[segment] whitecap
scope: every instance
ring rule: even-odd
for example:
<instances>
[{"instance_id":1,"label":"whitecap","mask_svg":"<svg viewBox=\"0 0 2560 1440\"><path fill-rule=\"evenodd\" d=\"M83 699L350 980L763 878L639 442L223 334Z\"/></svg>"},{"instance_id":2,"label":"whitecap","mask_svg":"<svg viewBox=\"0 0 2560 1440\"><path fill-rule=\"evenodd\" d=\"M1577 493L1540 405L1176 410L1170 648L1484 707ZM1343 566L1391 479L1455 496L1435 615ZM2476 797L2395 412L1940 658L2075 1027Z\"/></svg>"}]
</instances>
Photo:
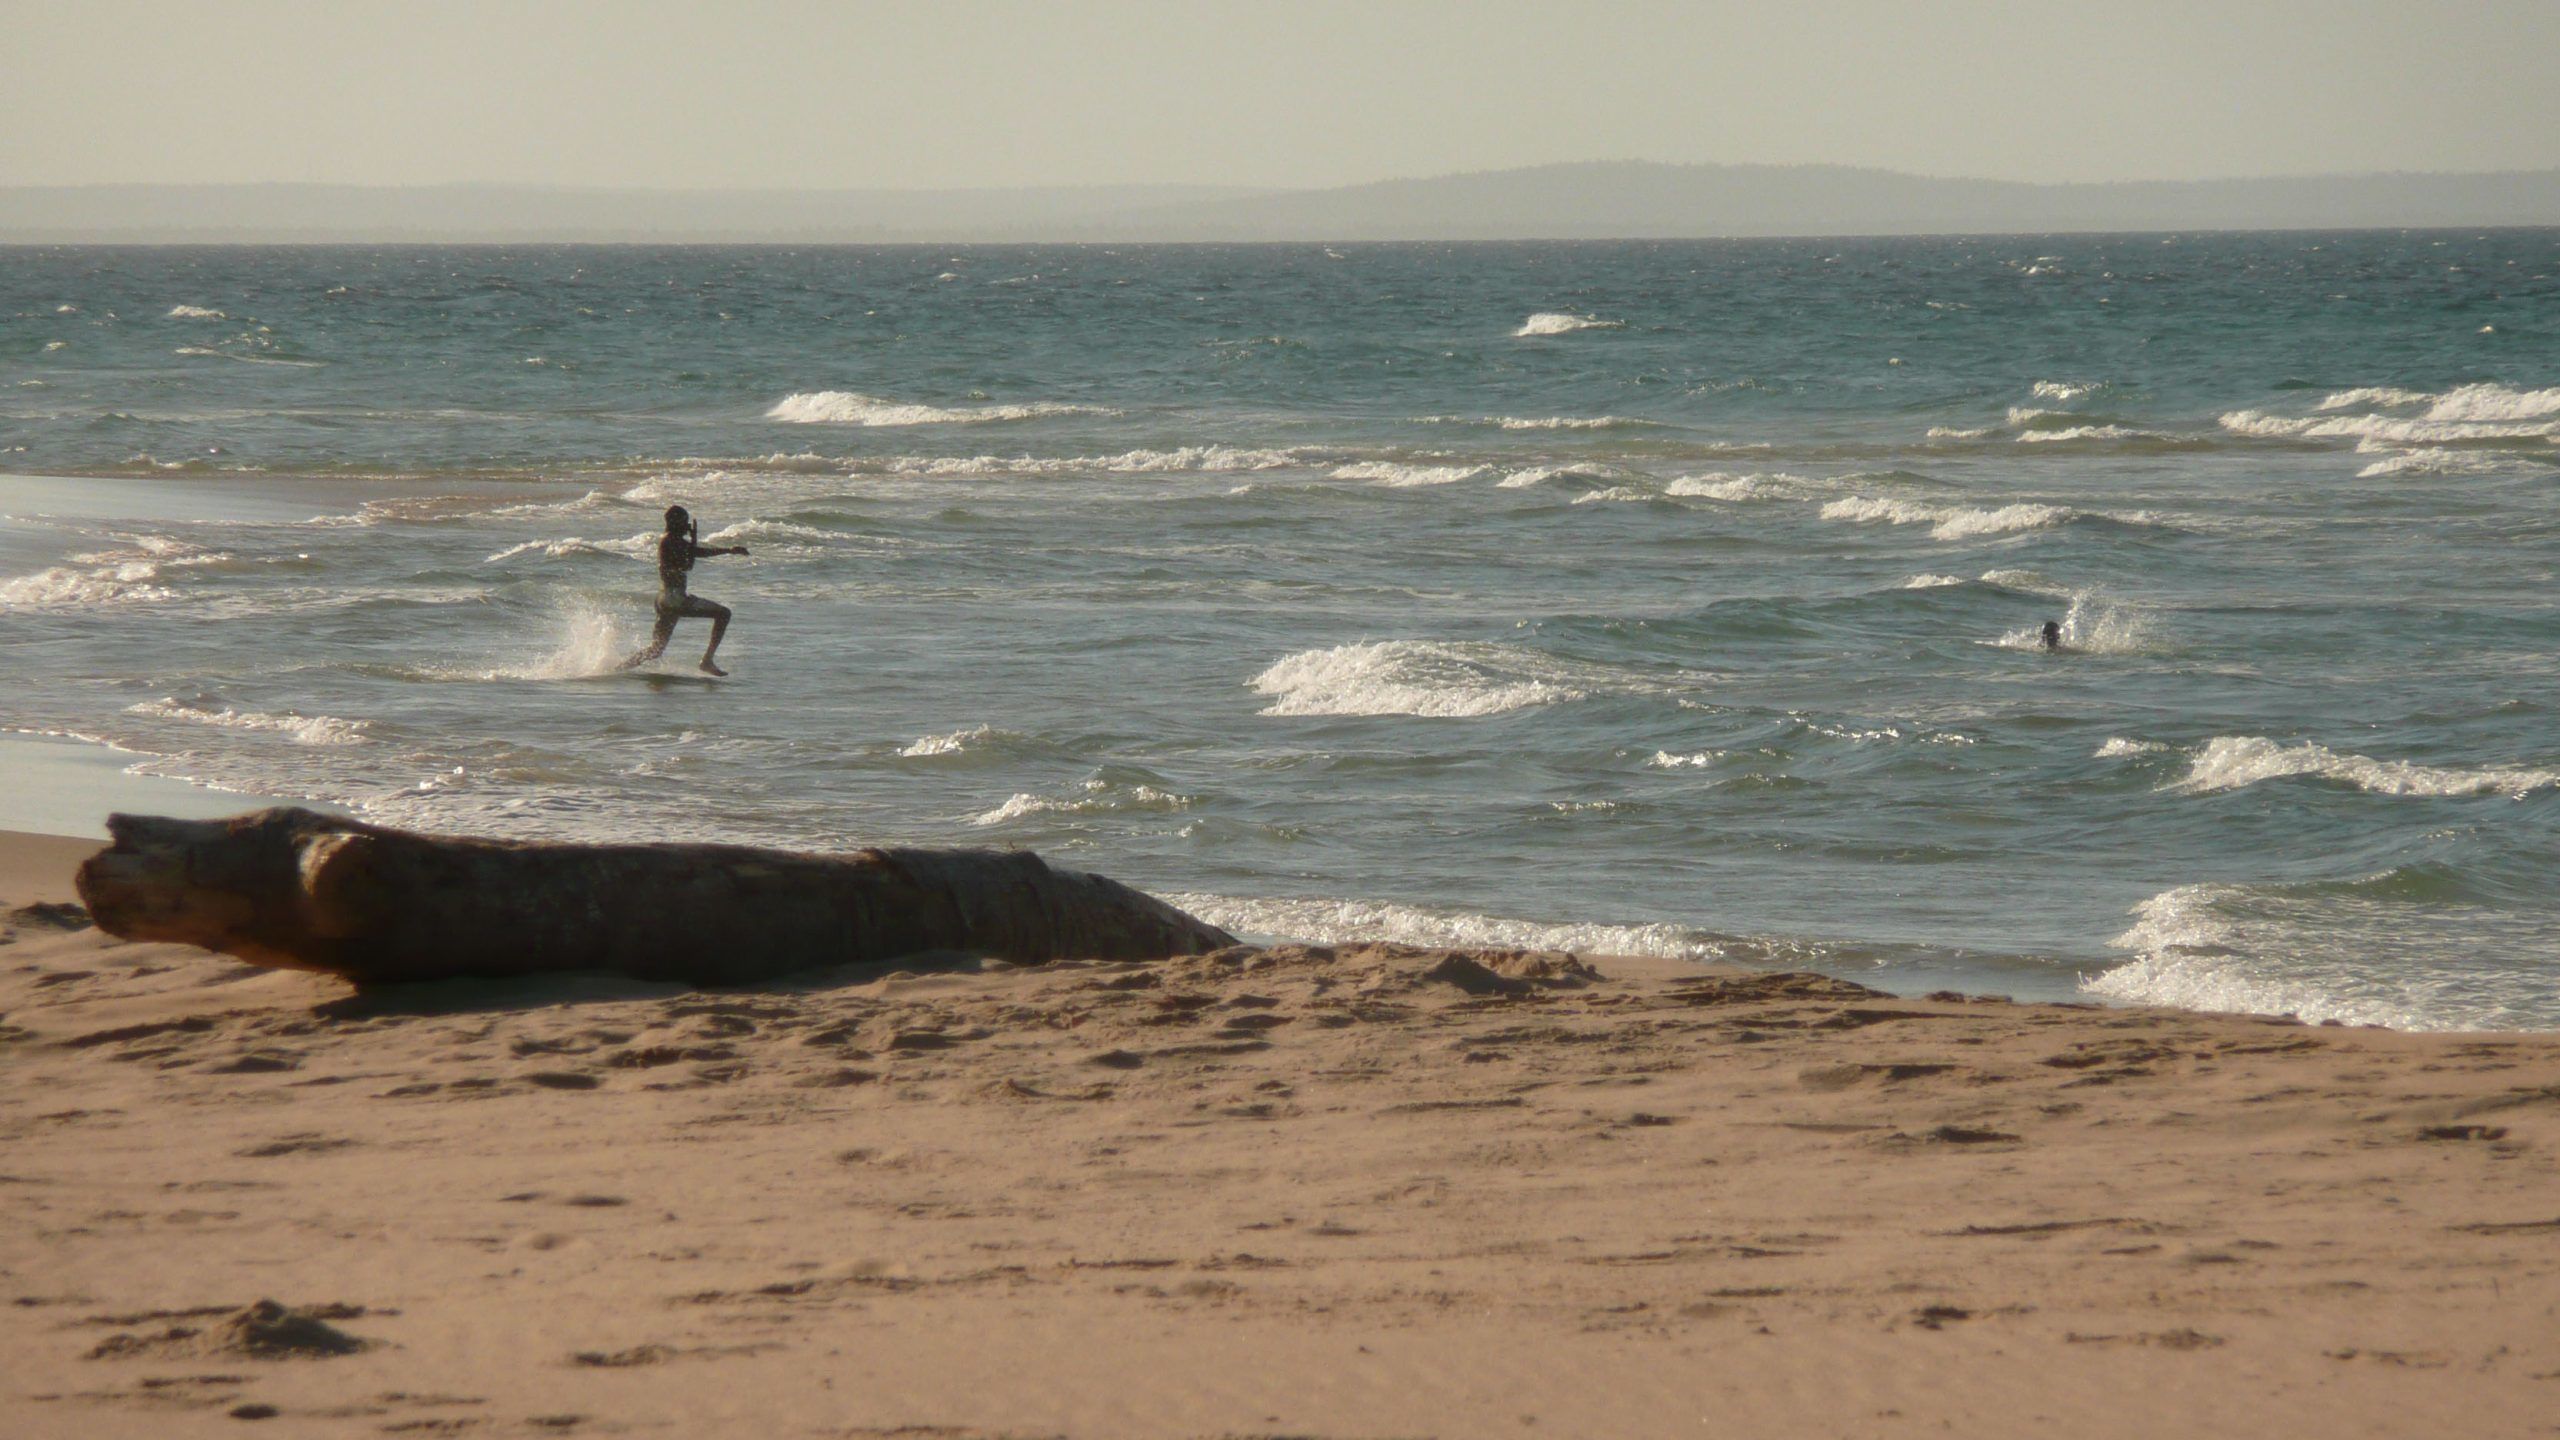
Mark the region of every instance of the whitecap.
<instances>
[{"instance_id":1,"label":"whitecap","mask_svg":"<svg viewBox=\"0 0 2560 1440\"><path fill-rule=\"evenodd\" d=\"M2375 794L2404 797L2505 796L2519 798L2535 790L2560 784L2560 769L2502 766L2471 768L2432 766L2338 752L2312 741L2287 745L2264 736L2219 736L2194 753L2189 773L2170 788L2184 793L2204 793L2245 787L2269 780L2305 775L2338 782Z\"/></svg>"},{"instance_id":2,"label":"whitecap","mask_svg":"<svg viewBox=\"0 0 2560 1440\"><path fill-rule=\"evenodd\" d=\"M2428 449L2393 453L2360 469L2357 478L2384 478L2403 475L2476 475L2513 470L2532 464L2530 460L2508 453L2467 450Z\"/></svg>"},{"instance_id":3,"label":"whitecap","mask_svg":"<svg viewBox=\"0 0 2560 1440\"><path fill-rule=\"evenodd\" d=\"M651 554L660 536L654 533L643 533L618 540L594 540L576 537L522 542L488 556L484 563L501 563L521 556L534 555L555 559L581 554L609 555L630 558L643 558Z\"/></svg>"},{"instance_id":4,"label":"whitecap","mask_svg":"<svg viewBox=\"0 0 2560 1440\"><path fill-rule=\"evenodd\" d=\"M1576 495L1570 503L1575 504L1623 502L1654 502L1663 498L1662 493L1640 487L1619 485L1592 490Z\"/></svg>"},{"instance_id":5,"label":"whitecap","mask_svg":"<svg viewBox=\"0 0 2560 1440\"><path fill-rule=\"evenodd\" d=\"M183 303L175 305L165 313L167 318L190 319L209 319L220 320L229 318L225 313L218 310Z\"/></svg>"},{"instance_id":6,"label":"whitecap","mask_svg":"<svg viewBox=\"0 0 2560 1440\"><path fill-rule=\"evenodd\" d=\"M1930 573L1924 573L1905 580L1901 588L1908 589L1927 589L1951 587L1968 583L1963 577L1959 576Z\"/></svg>"},{"instance_id":7,"label":"whitecap","mask_svg":"<svg viewBox=\"0 0 2560 1440\"><path fill-rule=\"evenodd\" d=\"M1010 732L983 724L946 734L920 737L897 752L904 758L928 758L961 754L994 743L1021 738Z\"/></svg>"},{"instance_id":8,"label":"whitecap","mask_svg":"<svg viewBox=\"0 0 2560 1440\"><path fill-rule=\"evenodd\" d=\"M1645 763L1650 768L1670 769L1693 768L1707 768L1723 760L1726 752L1714 750L1678 754L1658 749Z\"/></svg>"},{"instance_id":9,"label":"whitecap","mask_svg":"<svg viewBox=\"0 0 2560 1440\"><path fill-rule=\"evenodd\" d=\"M1398 488L1441 485L1478 478L1490 472L1490 467L1478 464L1443 465L1439 466L1406 464L1388 461L1359 461L1338 466L1330 472L1332 479L1361 480Z\"/></svg>"},{"instance_id":10,"label":"whitecap","mask_svg":"<svg viewBox=\"0 0 2560 1440\"><path fill-rule=\"evenodd\" d=\"M2522 420L2560 413L2560 387L2523 391L2492 383L2481 383L2458 387L2434 398L2425 416L2428 420L2488 422Z\"/></svg>"},{"instance_id":11,"label":"whitecap","mask_svg":"<svg viewBox=\"0 0 2560 1440\"><path fill-rule=\"evenodd\" d=\"M2330 394L2317 403L2316 409L2322 411L2362 408L2399 408L2431 401L2435 397L2431 393L2392 387L2360 387Z\"/></svg>"},{"instance_id":12,"label":"whitecap","mask_svg":"<svg viewBox=\"0 0 2560 1440\"><path fill-rule=\"evenodd\" d=\"M1983 583L2017 591L2053 595L2059 597L2076 595L2077 591L2072 587L2034 570L2021 568L1996 568L1985 572L1979 578Z\"/></svg>"},{"instance_id":13,"label":"whitecap","mask_svg":"<svg viewBox=\"0 0 2560 1440\"><path fill-rule=\"evenodd\" d=\"M1514 949L1653 956L1696 961L1726 960L1762 947L1672 923L1621 925L1548 922L1426 908L1386 901L1284 898L1243 898L1177 892L1162 898L1199 918L1231 931L1322 944L1381 942L1433 947Z\"/></svg>"},{"instance_id":14,"label":"whitecap","mask_svg":"<svg viewBox=\"0 0 2560 1440\"><path fill-rule=\"evenodd\" d=\"M2186 442L2192 438L2165 432L2107 423L2103 424L2027 430L2016 437L2020 443L2045 443L2101 441L2146 441L2168 443Z\"/></svg>"},{"instance_id":15,"label":"whitecap","mask_svg":"<svg viewBox=\"0 0 2560 1440\"><path fill-rule=\"evenodd\" d=\"M1041 402L948 407L892 401L847 391L789 393L765 412L766 418L791 424L834 424L872 427L983 423L1074 415L1110 415L1120 413L1103 407L1055 402Z\"/></svg>"},{"instance_id":16,"label":"whitecap","mask_svg":"<svg viewBox=\"0 0 2560 1440\"><path fill-rule=\"evenodd\" d=\"M1591 430L1628 427L1651 427L1653 422L1626 417L1604 415L1596 417L1521 417L1505 416L1493 417L1493 422L1501 429L1519 431L1558 430Z\"/></svg>"},{"instance_id":17,"label":"whitecap","mask_svg":"<svg viewBox=\"0 0 2560 1440\"><path fill-rule=\"evenodd\" d=\"M1711 473L1673 478L1665 487L1665 493L1675 497L1708 499L1729 502L1752 500L1801 498L1818 488L1818 483L1806 477L1782 473L1737 474L1726 472Z\"/></svg>"},{"instance_id":18,"label":"whitecap","mask_svg":"<svg viewBox=\"0 0 2560 1440\"><path fill-rule=\"evenodd\" d=\"M2123 758L2140 755L2164 752L2172 748L2163 742L2119 737L2109 737L2094 754L2094 758Z\"/></svg>"},{"instance_id":19,"label":"whitecap","mask_svg":"<svg viewBox=\"0 0 2560 1440\"><path fill-rule=\"evenodd\" d=\"M0 582L0 610L21 609L38 610L165 601L176 597L175 590L148 582L157 574L157 567L145 564L130 571L121 566L93 568L58 566Z\"/></svg>"},{"instance_id":20,"label":"whitecap","mask_svg":"<svg viewBox=\"0 0 2560 1440\"><path fill-rule=\"evenodd\" d=\"M1513 333L1514 338L1547 337L1593 329L1623 329L1625 322L1565 312L1540 312L1529 315Z\"/></svg>"},{"instance_id":21,"label":"whitecap","mask_svg":"<svg viewBox=\"0 0 2560 1440\"><path fill-rule=\"evenodd\" d=\"M963 456L903 456L867 463L865 467L892 474L937 477L1052 476L1096 471L1113 473L1236 472L1276 469L1304 463L1298 451L1213 445L1157 449L1136 449L1111 455L1052 457L985 455Z\"/></svg>"},{"instance_id":22,"label":"whitecap","mask_svg":"<svg viewBox=\"0 0 2560 1440\"><path fill-rule=\"evenodd\" d=\"M2313 416L2285 416L2247 408L2218 416L2223 429L2256 438L2347 439L2402 445L2440 445L2560 435L2560 387L2524 390L2494 383L2475 383L2436 393L2389 387L2363 387L2334 393L2319 401ZM2373 413L2381 411L2405 411L2422 404L2427 408L2418 415Z\"/></svg>"},{"instance_id":23,"label":"whitecap","mask_svg":"<svg viewBox=\"0 0 2560 1440\"><path fill-rule=\"evenodd\" d=\"M1198 799L1146 783L1122 784L1099 777L1085 780L1077 792L1064 796L1044 796L1026 792L1015 794L1001 806L971 818L972 825L991 826L1035 815L1084 815L1134 813L1168 813L1188 810Z\"/></svg>"},{"instance_id":24,"label":"whitecap","mask_svg":"<svg viewBox=\"0 0 2560 1440\"><path fill-rule=\"evenodd\" d=\"M1827 502L1819 512L1822 519L1864 523L1923 524L1930 526L1933 539L1950 540L2052 527L2073 518L2076 512L2063 507L2033 503L2016 503L1995 507L1946 506L1895 498L1851 496Z\"/></svg>"},{"instance_id":25,"label":"whitecap","mask_svg":"<svg viewBox=\"0 0 2560 1440\"><path fill-rule=\"evenodd\" d=\"M1253 678L1249 688L1272 699L1261 713L1274 716L1359 715L1405 715L1440 718L1477 717L1584 698L1588 691L1568 681L1568 668L1515 648L1489 644L1399 640L1360 643L1294 653L1281 659Z\"/></svg>"},{"instance_id":26,"label":"whitecap","mask_svg":"<svg viewBox=\"0 0 2560 1440\"><path fill-rule=\"evenodd\" d=\"M703 536L704 543L735 544L747 541L770 542L792 542L825 544L843 541L847 537L840 533L784 520L750 517Z\"/></svg>"},{"instance_id":27,"label":"whitecap","mask_svg":"<svg viewBox=\"0 0 2560 1440\"><path fill-rule=\"evenodd\" d=\"M296 744L310 746L339 746L365 743L367 722L323 715L269 714L224 708L216 710L166 697L160 700L142 702L126 707L127 713L230 729L282 733Z\"/></svg>"}]
</instances>

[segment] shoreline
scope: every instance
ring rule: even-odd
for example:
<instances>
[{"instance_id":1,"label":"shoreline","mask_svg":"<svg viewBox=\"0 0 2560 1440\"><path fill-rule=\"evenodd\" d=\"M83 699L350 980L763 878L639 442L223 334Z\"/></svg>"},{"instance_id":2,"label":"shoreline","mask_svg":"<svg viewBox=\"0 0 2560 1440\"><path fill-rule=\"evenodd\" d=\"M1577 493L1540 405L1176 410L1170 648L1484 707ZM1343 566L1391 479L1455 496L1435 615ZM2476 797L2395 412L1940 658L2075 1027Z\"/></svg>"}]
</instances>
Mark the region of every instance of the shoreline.
<instances>
[{"instance_id":1,"label":"shoreline","mask_svg":"<svg viewBox=\"0 0 2560 1440\"><path fill-rule=\"evenodd\" d=\"M258 1417L293 1435L425 1427L504 1436L668 1432L963 1436L1612 1436L1683 1433L2021 1436L2543 1434L2560 1384L2560 1035L2408 1034L2186 1012L1888 996L1837 980L1600 957L1291 946L1145 963L822 972L750 990L696 991L585 975L373 991L168 945L128 945L22 910L1 914L1 1227L0 1390L27 1436L221 1434ZM87 841L0 836L0 900L59 895ZM311 1324L262 1351L236 1316L266 1298Z\"/></svg>"}]
</instances>

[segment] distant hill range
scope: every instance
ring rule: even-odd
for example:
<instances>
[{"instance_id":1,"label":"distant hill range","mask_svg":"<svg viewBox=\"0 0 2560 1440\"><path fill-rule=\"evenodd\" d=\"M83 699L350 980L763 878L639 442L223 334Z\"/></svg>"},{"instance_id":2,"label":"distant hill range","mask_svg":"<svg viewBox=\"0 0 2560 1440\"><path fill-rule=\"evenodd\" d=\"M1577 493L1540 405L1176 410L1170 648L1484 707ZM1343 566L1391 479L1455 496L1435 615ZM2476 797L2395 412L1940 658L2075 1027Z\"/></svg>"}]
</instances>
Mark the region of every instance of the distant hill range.
<instances>
[{"instance_id":1,"label":"distant hill range","mask_svg":"<svg viewBox=\"0 0 2560 1440\"><path fill-rule=\"evenodd\" d=\"M1066 187L1005 190L618 190L494 186L134 185L0 188L0 243L534 242L713 242L1326 241L1569 239L2527 226L2560 226L2560 169L2466 174L2397 173L2179 182L2056 184L1940 179L1845 166L1686 165L1598 161L1308 190L1201 187Z\"/></svg>"}]
</instances>

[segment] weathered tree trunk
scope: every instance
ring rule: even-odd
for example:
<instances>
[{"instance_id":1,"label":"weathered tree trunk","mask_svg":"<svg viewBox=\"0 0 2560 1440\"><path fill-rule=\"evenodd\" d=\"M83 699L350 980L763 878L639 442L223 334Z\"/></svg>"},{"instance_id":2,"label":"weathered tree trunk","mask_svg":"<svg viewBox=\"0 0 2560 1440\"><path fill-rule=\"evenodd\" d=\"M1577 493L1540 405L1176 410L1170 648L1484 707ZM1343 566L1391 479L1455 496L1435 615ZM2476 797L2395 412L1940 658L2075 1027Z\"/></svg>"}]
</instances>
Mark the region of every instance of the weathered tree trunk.
<instances>
[{"instance_id":1,"label":"weathered tree trunk","mask_svg":"<svg viewBox=\"0 0 2560 1440\"><path fill-rule=\"evenodd\" d=\"M706 985L751 984L794 971L936 951L962 951L1033 964L1060 958L1142 959L1203 952L1235 943L1226 933L1104 877L1050 868L1034 853L985 850L869 849L836 856L709 844L563 844L425 836L283 807L215 822L115 814L107 824L114 843L81 866L77 887L101 929L127 939L188 942L266 966L324 971L363 983L591 970Z\"/></svg>"}]
</instances>

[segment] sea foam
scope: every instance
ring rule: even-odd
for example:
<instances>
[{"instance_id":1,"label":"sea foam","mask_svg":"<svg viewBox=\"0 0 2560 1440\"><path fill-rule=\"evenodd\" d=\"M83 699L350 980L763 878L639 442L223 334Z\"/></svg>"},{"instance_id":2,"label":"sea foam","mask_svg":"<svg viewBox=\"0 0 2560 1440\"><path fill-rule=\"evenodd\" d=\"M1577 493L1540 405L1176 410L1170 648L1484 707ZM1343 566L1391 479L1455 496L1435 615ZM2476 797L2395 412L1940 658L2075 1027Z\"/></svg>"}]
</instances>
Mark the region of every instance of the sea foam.
<instances>
[{"instance_id":1,"label":"sea foam","mask_svg":"<svg viewBox=\"0 0 2560 1440\"><path fill-rule=\"evenodd\" d=\"M229 729L280 733L298 744L312 746L339 746L365 743L366 722L323 715L271 714L235 710L229 707L215 709L167 697L154 701L145 701L126 707L126 713Z\"/></svg>"},{"instance_id":2,"label":"sea foam","mask_svg":"<svg viewBox=\"0 0 2560 1440\"><path fill-rule=\"evenodd\" d=\"M1664 924L1620 925L1547 922L1435 909L1384 901L1293 898L1239 898L1180 892L1163 897L1171 904L1230 931L1322 944L1381 942L1437 947L1472 948L1479 947L1655 956L1696 961L1728 959L1748 943L1683 926Z\"/></svg>"},{"instance_id":3,"label":"sea foam","mask_svg":"<svg viewBox=\"0 0 2560 1440\"><path fill-rule=\"evenodd\" d=\"M2082 982L2084 990L2117 1002L2223 1012L2294 1015L2307 1021L2389 1025L2395 1028L2431 1028L2423 1017L2377 996L2348 994L2358 977L2306 955L2285 955L2274 963L2252 952L2287 939L2278 925L2246 923L2237 912L2250 897L2239 886L2200 884L2174 887L2137 905L2131 926L2111 942L2114 947L2136 952L2136 958Z\"/></svg>"}]
</instances>

